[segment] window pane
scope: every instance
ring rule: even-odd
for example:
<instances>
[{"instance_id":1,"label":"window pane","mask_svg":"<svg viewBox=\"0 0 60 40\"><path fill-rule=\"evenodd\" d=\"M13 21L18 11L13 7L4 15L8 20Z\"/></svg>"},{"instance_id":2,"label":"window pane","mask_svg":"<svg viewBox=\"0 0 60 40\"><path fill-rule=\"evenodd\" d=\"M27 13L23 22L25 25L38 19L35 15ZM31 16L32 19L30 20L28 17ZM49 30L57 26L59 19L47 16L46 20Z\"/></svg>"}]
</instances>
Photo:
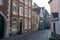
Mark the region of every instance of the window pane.
<instances>
[{"instance_id":1,"label":"window pane","mask_svg":"<svg viewBox=\"0 0 60 40\"><path fill-rule=\"evenodd\" d=\"M19 0L22 2L23 2L23 0Z\"/></svg>"},{"instance_id":2,"label":"window pane","mask_svg":"<svg viewBox=\"0 0 60 40\"><path fill-rule=\"evenodd\" d=\"M31 17L31 10L29 10L29 17Z\"/></svg>"},{"instance_id":3,"label":"window pane","mask_svg":"<svg viewBox=\"0 0 60 40\"><path fill-rule=\"evenodd\" d=\"M25 0L25 4L29 5L27 4L29 3L28 0Z\"/></svg>"},{"instance_id":4,"label":"window pane","mask_svg":"<svg viewBox=\"0 0 60 40\"><path fill-rule=\"evenodd\" d=\"M28 17L28 8L29 7L25 6L25 17Z\"/></svg>"},{"instance_id":5,"label":"window pane","mask_svg":"<svg viewBox=\"0 0 60 40\"><path fill-rule=\"evenodd\" d=\"M4 4L3 3L3 0L0 0L0 5Z\"/></svg>"},{"instance_id":6,"label":"window pane","mask_svg":"<svg viewBox=\"0 0 60 40\"><path fill-rule=\"evenodd\" d=\"M18 6L16 2L14 2L13 5L13 13L16 14L18 13Z\"/></svg>"},{"instance_id":7,"label":"window pane","mask_svg":"<svg viewBox=\"0 0 60 40\"><path fill-rule=\"evenodd\" d=\"M31 0L29 0L29 5L31 8Z\"/></svg>"},{"instance_id":8,"label":"window pane","mask_svg":"<svg viewBox=\"0 0 60 40\"><path fill-rule=\"evenodd\" d=\"M23 7L20 7L20 11L19 11L21 16L23 16Z\"/></svg>"},{"instance_id":9,"label":"window pane","mask_svg":"<svg viewBox=\"0 0 60 40\"><path fill-rule=\"evenodd\" d=\"M53 18L58 18L58 13L51 13L53 14Z\"/></svg>"},{"instance_id":10,"label":"window pane","mask_svg":"<svg viewBox=\"0 0 60 40\"><path fill-rule=\"evenodd\" d=\"M31 29L31 21L29 19L29 29Z\"/></svg>"},{"instance_id":11,"label":"window pane","mask_svg":"<svg viewBox=\"0 0 60 40\"><path fill-rule=\"evenodd\" d=\"M28 21L29 20L25 19L25 23L24 23L25 25L24 29L27 29L28 25Z\"/></svg>"},{"instance_id":12,"label":"window pane","mask_svg":"<svg viewBox=\"0 0 60 40\"><path fill-rule=\"evenodd\" d=\"M50 20L54 21L58 21L59 19L58 13L52 13L52 18L51 16L52 19Z\"/></svg>"}]
</instances>

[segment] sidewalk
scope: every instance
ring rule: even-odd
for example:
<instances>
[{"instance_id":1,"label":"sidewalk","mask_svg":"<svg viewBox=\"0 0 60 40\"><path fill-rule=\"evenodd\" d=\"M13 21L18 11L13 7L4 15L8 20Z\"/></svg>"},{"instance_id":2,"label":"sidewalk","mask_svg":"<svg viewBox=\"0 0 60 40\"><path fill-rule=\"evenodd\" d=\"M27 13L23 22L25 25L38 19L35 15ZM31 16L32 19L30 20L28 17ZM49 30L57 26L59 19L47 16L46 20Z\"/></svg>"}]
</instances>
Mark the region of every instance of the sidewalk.
<instances>
[{"instance_id":1,"label":"sidewalk","mask_svg":"<svg viewBox=\"0 0 60 40\"><path fill-rule=\"evenodd\" d=\"M38 31L30 31L32 32L27 32L22 34L18 34L5 39L2 40L14 40L18 38L22 37L26 35L30 35L29 34L37 32Z\"/></svg>"}]
</instances>

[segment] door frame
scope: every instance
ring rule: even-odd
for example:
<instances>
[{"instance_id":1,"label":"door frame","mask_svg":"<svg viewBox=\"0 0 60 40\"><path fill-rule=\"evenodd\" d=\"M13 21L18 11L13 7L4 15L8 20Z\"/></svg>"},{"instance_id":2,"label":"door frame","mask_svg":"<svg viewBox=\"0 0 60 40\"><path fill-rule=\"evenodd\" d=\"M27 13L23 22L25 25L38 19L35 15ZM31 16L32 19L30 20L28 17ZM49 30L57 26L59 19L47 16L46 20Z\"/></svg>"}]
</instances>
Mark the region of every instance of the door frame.
<instances>
[{"instance_id":1,"label":"door frame","mask_svg":"<svg viewBox=\"0 0 60 40\"><path fill-rule=\"evenodd\" d=\"M9 31L8 31L8 28L7 28L8 26L7 26L7 20L6 19L7 19L6 16L0 11L0 14L4 18L4 38L6 38L9 37L9 34L8 35ZM7 32L8 32L8 33Z\"/></svg>"},{"instance_id":2,"label":"door frame","mask_svg":"<svg viewBox=\"0 0 60 40\"><path fill-rule=\"evenodd\" d=\"M23 30L23 18L19 18L21 19L19 21L22 19L22 32ZM20 29L20 25L19 26L19 31ZM20 22L18 23L20 24Z\"/></svg>"},{"instance_id":3,"label":"door frame","mask_svg":"<svg viewBox=\"0 0 60 40\"><path fill-rule=\"evenodd\" d=\"M55 32L55 28L56 24L54 22L53 24L54 34Z\"/></svg>"}]
</instances>

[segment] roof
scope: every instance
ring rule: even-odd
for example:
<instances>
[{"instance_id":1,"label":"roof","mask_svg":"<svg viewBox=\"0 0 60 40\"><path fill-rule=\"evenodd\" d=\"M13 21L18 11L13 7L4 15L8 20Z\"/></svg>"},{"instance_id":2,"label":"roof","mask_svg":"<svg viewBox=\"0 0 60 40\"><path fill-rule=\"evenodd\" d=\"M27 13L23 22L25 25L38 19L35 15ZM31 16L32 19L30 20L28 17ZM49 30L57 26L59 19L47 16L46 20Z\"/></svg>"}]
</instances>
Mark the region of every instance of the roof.
<instances>
[{"instance_id":1,"label":"roof","mask_svg":"<svg viewBox=\"0 0 60 40\"><path fill-rule=\"evenodd\" d=\"M32 7L34 11L38 13L39 15L41 8L42 7L39 7L35 2L33 6L34 7Z\"/></svg>"},{"instance_id":2,"label":"roof","mask_svg":"<svg viewBox=\"0 0 60 40\"><path fill-rule=\"evenodd\" d=\"M39 7L35 2L32 6L32 8L38 8Z\"/></svg>"},{"instance_id":3,"label":"roof","mask_svg":"<svg viewBox=\"0 0 60 40\"><path fill-rule=\"evenodd\" d=\"M42 8L33 8L33 10L39 14L41 9Z\"/></svg>"},{"instance_id":4,"label":"roof","mask_svg":"<svg viewBox=\"0 0 60 40\"><path fill-rule=\"evenodd\" d=\"M49 12L45 9L45 12L47 16L50 16Z\"/></svg>"},{"instance_id":5,"label":"roof","mask_svg":"<svg viewBox=\"0 0 60 40\"><path fill-rule=\"evenodd\" d=\"M51 0L47 3L51 3L53 1Z\"/></svg>"}]
</instances>

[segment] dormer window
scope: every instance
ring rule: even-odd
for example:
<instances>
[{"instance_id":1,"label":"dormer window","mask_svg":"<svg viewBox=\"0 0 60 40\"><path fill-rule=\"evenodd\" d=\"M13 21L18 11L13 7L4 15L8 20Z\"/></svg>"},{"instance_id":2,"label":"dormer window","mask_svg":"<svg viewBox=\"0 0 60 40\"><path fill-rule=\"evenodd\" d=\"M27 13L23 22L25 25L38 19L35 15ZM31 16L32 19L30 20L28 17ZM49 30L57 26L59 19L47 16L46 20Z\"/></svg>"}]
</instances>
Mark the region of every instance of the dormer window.
<instances>
[{"instance_id":1,"label":"dormer window","mask_svg":"<svg viewBox=\"0 0 60 40\"><path fill-rule=\"evenodd\" d=\"M0 0L0 5L3 5L3 0Z\"/></svg>"}]
</instances>

